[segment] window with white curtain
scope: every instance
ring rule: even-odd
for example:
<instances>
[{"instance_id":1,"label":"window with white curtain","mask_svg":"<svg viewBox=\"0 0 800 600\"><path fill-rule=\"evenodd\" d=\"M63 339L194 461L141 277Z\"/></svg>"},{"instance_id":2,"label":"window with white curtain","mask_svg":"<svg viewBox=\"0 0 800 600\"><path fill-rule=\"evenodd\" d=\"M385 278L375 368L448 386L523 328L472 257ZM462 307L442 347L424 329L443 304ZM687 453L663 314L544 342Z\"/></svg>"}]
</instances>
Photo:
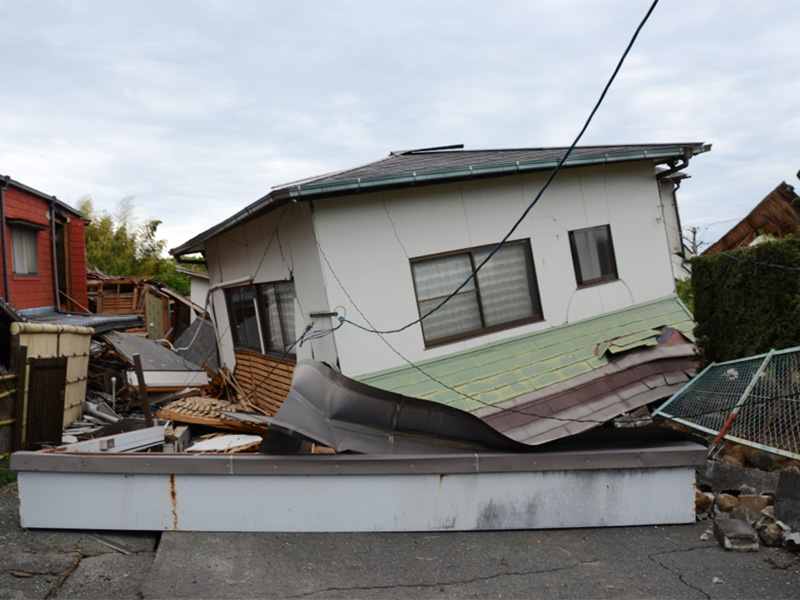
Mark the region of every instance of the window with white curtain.
<instances>
[{"instance_id":1,"label":"window with white curtain","mask_svg":"<svg viewBox=\"0 0 800 600\"><path fill-rule=\"evenodd\" d=\"M235 348L252 350L258 352L284 353L290 349L295 340L294 307L295 294L293 280L232 287L225 290L233 339Z\"/></svg>"},{"instance_id":2,"label":"window with white curtain","mask_svg":"<svg viewBox=\"0 0 800 600\"><path fill-rule=\"evenodd\" d=\"M458 293L422 321L423 336L428 346L543 319L529 240L505 243L480 270ZM496 246L486 246L434 256L412 259L411 267L420 316L424 316L441 304L443 300L468 279L470 275L489 255Z\"/></svg>"},{"instance_id":3,"label":"window with white curtain","mask_svg":"<svg viewBox=\"0 0 800 600\"><path fill-rule=\"evenodd\" d=\"M37 230L32 228L15 226L10 227L12 250L12 265L14 274L19 275L38 275L37 243Z\"/></svg>"},{"instance_id":4,"label":"window with white curtain","mask_svg":"<svg viewBox=\"0 0 800 600\"><path fill-rule=\"evenodd\" d=\"M266 350L274 352L283 352L288 351L295 340L294 304L295 294L293 280L261 284L257 286L260 304L264 315L264 337Z\"/></svg>"},{"instance_id":5,"label":"window with white curtain","mask_svg":"<svg viewBox=\"0 0 800 600\"><path fill-rule=\"evenodd\" d=\"M578 286L581 287L618 279L617 270L609 225L589 228L569 232L572 255Z\"/></svg>"}]
</instances>

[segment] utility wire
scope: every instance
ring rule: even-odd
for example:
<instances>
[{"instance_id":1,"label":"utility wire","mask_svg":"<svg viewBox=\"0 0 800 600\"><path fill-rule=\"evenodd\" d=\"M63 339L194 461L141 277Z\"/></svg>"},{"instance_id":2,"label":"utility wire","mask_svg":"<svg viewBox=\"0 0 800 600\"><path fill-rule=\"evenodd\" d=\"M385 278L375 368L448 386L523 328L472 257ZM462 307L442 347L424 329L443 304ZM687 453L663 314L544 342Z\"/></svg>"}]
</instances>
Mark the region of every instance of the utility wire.
<instances>
[{"instance_id":1,"label":"utility wire","mask_svg":"<svg viewBox=\"0 0 800 600\"><path fill-rule=\"evenodd\" d=\"M347 323L370 333L389 334L399 333L421 322L437 311L461 291L476 275L487 262L500 250L538 202L555 177L567 160L581 139L602 103L607 93L619 72L640 32L660 0L654 0L646 14L639 24L602 92L577 136L550 174L532 201L504 237L459 286L428 312L411 322L397 329L385 330L378 330L373 327L361 325L352 321L345 319Z\"/></svg>"}]
</instances>

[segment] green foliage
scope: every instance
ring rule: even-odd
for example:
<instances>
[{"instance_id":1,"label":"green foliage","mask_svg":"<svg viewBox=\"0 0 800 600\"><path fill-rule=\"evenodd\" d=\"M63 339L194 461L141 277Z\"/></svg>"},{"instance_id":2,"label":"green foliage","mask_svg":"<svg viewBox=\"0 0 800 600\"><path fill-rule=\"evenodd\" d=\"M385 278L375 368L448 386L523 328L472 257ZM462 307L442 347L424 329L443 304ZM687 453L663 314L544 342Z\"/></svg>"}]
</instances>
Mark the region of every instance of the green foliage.
<instances>
[{"instance_id":1,"label":"green foliage","mask_svg":"<svg viewBox=\"0 0 800 600\"><path fill-rule=\"evenodd\" d=\"M123 198L115 208L113 215L95 210L90 196L84 196L78 203L77 208L91 221L85 231L87 263L89 269L116 277L142 276L154 278L166 284L177 292L188 296L190 291L190 276L175 271L175 259L163 257L166 248L166 241L157 238L157 228L162 222L158 220L150 220L140 225L133 219L133 197Z\"/></svg>"},{"instance_id":2,"label":"green foliage","mask_svg":"<svg viewBox=\"0 0 800 600\"><path fill-rule=\"evenodd\" d=\"M775 265L800 269L800 237L796 234L786 238L722 254L696 257L692 261L692 277L697 344L706 360L719 362L768 352L771 348L778 349L800 346L800 272L771 266Z\"/></svg>"},{"instance_id":3,"label":"green foliage","mask_svg":"<svg viewBox=\"0 0 800 600\"><path fill-rule=\"evenodd\" d=\"M17 480L16 472L12 471L9 467L10 457L6 456L0 460L0 487L4 486Z\"/></svg>"},{"instance_id":4,"label":"green foliage","mask_svg":"<svg viewBox=\"0 0 800 600\"><path fill-rule=\"evenodd\" d=\"M694 313L694 294L691 277L683 280L677 280L676 283L677 293L679 298L692 313Z\"/></svg>"}]
</instances>

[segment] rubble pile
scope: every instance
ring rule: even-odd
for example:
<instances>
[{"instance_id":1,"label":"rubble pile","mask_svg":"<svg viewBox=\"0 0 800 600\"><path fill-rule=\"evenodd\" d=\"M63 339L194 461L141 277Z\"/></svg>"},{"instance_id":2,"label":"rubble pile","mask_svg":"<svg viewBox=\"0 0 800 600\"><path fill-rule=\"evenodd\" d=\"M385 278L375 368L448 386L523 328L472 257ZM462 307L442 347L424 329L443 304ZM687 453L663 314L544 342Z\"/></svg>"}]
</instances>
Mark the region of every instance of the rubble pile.
<instances>
[{"instance_id":1,"label":"rubble pile","mask_svg":"<svg viewBox=\"0 0 800 600\"><path fill-rule=\"evenodd\" d=\"M728 550L745 551L758 551L761 545L772 547L783 547L796 552L800 551L800 468L796 462L739 445L727 444L720 460L709 460L704 471L698 472L698 481L695 498L696 516L698 520L713 519L712 527L703 534L705 540L712 534L722 547Z\"/></svg>"}]
</instances>

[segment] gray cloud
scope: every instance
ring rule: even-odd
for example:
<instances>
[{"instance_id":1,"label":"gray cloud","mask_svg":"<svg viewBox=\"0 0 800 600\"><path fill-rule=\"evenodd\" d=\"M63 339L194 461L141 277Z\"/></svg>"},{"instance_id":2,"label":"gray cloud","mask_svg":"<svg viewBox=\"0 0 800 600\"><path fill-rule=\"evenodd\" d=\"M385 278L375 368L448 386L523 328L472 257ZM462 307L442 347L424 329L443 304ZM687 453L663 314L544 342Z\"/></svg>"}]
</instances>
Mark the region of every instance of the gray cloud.
<instances>
[{"instance_id":1,"label":"gray cloud","mask_svg":"<svg viewBox=\"0 0 800 600\"><path fill-rule=\"evenodd\" d=\"M0 91L0 172L70 203L89 193L99 209L111 210L122 197L134 195L137 216L163 220L159 233L174 247L265 194L274 185L375 160L394 149L463 143L469 148L568 145L576 135L649 3L636 0L459 2L443 0L388 2L344 1L263 2L259 0L126 2L0 0L0 50L5 81ZM793 42L800 25L800 6L795 1L661 0L582 142L586 144L704 141L715 144L712 153L695 158L679 197L684 224L702 227L705 240L712 242L783 179L792 184L798 167L800 45Z\"/></svg>"}]
</instances>

